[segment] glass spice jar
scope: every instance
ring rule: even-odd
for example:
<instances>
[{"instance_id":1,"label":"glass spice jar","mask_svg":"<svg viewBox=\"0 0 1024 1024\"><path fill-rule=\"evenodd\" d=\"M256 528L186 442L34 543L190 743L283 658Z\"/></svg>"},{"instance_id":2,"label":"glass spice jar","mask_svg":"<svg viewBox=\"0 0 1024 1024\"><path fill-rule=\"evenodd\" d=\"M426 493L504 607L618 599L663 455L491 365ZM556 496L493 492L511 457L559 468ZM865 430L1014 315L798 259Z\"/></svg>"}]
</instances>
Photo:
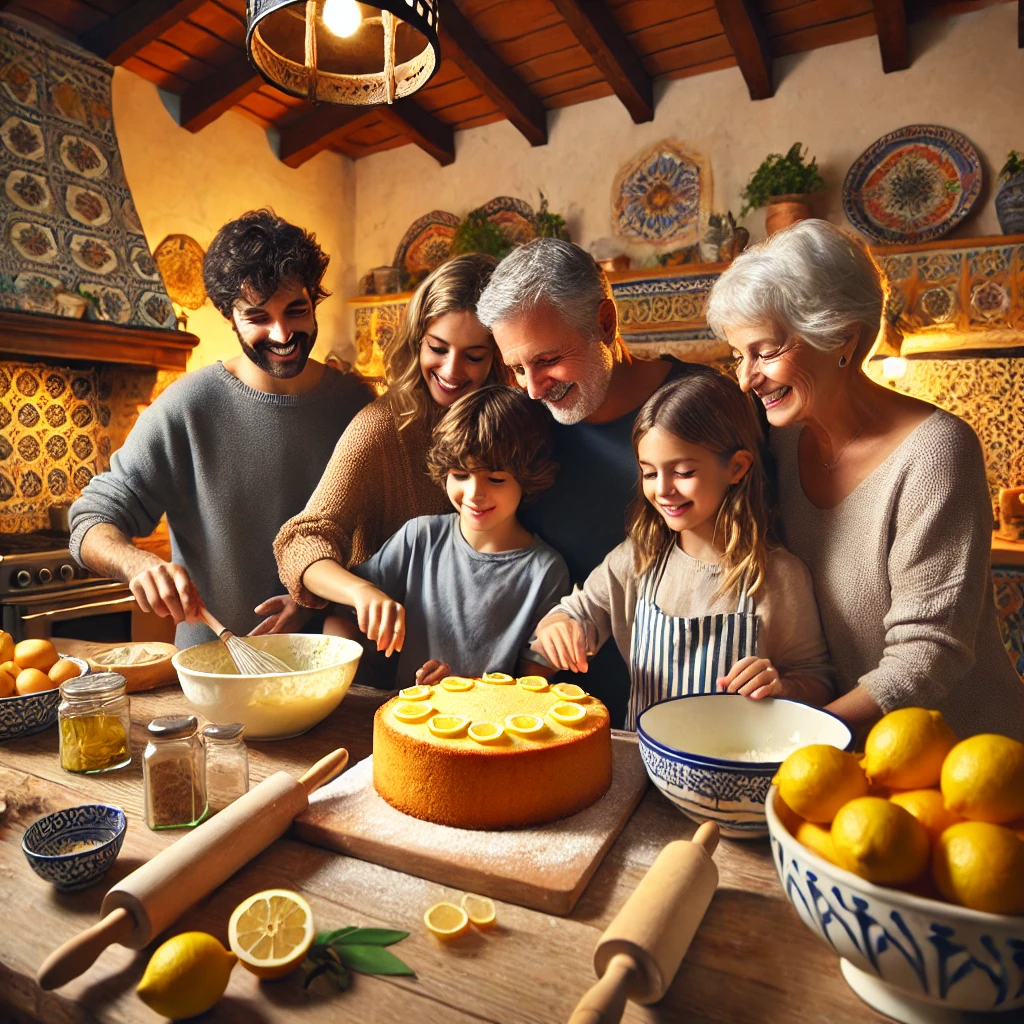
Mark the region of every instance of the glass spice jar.
<instances>
[{"instance_id":1,"label":"glass spice jar","mask_svg":"<svg viewBox=\"0 0 1024 1024\"><path fill-rule=\"evenodd\" d=\"M110 771L128 765L131 760L129 737L130 733L129 699L127 695L125 677L119 673L103 672L69 679L60 685L61 702L58 709L60 763L69 772L90 774Z\"/></svg>"},{"instance_id":2,"label":"glass spice jar","mask_svg":"<svg viewBox=\"0 0 1024 1024\"><path fill-rule=\"evenodd\" d=\"M205 750L207 799L211 815L223 809L248 791L249 783L247 749L243 741L244 724L239 723L222 725L212 724L205 727L202 734Z\"/></svg>"},{"instance_id":3,"label":"glass spice jar","mask_svg":"<svg viewBox=\"0 0 1024 1024\"><path fill-rule=\"evenodd\" d=\"M204 750L198 734L198 719L194 716L154 718L147 727L148 742L143 755L144 809L146 824L152 829L191 827L201 822L207 813Z\"/></svg>"}]
</instances>

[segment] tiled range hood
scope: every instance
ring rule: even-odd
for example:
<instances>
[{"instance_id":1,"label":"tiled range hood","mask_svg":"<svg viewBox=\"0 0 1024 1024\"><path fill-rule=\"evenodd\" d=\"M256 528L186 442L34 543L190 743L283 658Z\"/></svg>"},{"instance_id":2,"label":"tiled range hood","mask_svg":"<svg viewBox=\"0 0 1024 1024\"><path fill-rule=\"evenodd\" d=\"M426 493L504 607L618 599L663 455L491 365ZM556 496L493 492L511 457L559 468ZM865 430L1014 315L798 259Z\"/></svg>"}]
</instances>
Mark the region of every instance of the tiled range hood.
<instances>
[{"instance_id":1,"label":"tiled range hood","mask_svg":"<svg viewBox=\"0 0 1024 1024\"><path fill-rule=\"evenodd\" d=\"M0 352L99 362L129 363L182 370L197 338L176 330L175 313L143 233L123 171L111 110L111 66L78 47L10 15L0 15L0 217L4 234L0 242ZM88 303L87 319L77 319L74 313Z\"/></svg>"}]
</instances>

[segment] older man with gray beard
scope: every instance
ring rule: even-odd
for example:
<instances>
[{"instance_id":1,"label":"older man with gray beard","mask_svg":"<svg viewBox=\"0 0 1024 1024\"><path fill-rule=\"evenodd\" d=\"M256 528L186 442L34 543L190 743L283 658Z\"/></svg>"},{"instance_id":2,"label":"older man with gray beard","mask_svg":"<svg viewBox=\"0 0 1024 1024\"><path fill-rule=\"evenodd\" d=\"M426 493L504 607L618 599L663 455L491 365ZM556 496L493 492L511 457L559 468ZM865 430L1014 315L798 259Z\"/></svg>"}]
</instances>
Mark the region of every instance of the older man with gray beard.
<instances>
[{"instance_id":1,"label":"older man with gray beard","mask_svg":"<svg viewBox=\"0 0 1024 1024\"><path fill-rule=\"evenodd\" d=\"M638 471L632 447L632 427L638 409L666 381L689 372L694 366L669 357L651 360L633 360L618 333L617 314L609 282L594 260L581 247L558 239L540 238L517 248L499 264L478 303L477 317L492 333L505 362L532 398L543 402L553 416L554 457L561 467L554 485L521 511L521 521L565 557L573 582L580 584L613 548L624 539L626 509L636 492ZM629 673L614 644L606 644L589 665L586 689L608 705L614 724L622 724L629 691Z\"/></svg>"}]
</instances>

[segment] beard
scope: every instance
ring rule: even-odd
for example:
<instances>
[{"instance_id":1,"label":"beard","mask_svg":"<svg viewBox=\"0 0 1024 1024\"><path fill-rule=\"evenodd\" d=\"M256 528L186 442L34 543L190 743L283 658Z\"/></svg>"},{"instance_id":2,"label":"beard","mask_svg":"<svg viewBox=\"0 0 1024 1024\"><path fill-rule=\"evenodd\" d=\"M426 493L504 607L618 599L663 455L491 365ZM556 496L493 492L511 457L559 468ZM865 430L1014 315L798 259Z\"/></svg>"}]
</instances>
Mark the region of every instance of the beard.
<instances>
[{"instance_id":1,"label":"beard","mask_svg":"<svg viewBox=\"0 0 1024 1024\"><path fill-rule=\"evenodd\" d=\"M610 386L614 364L614 358L611 348L602 341L593 342L596 350L595 357L575 381L562 383L551 390L543 401L554 419L562 425L573 425L586 419L597 411L605 400Z\"/></svg>"},{"instance_id":2,"label":"beard","mask_svg":"<svg viewBox=\"0 0 1024 1024\"><path fill-rule=\"evenodd\" d=\"M315 324L311 333L299 331L293 332L289 339L289 343L297 343L299 351L297 357L286 363L282 363L273 358L268 351L271 343L267 341L262 341L253 346L246 342L235 327L243 351L253 364L268 375L278 379L288 379L298 376L304 369L315 344L318 328Z\"/></svg>"}]
</instances>

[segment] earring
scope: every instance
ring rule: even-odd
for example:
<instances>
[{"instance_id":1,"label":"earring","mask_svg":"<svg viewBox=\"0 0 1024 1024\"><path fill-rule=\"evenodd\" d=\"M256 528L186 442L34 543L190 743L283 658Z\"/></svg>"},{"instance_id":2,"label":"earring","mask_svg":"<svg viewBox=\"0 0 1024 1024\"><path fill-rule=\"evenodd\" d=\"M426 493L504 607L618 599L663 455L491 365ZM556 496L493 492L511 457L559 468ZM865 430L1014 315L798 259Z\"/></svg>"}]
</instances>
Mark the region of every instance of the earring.
<instances>
[{"instance_id":1,"label":"earring","mask_svg":"<svg viewBox=\"0 0 1024 1024\"><path fill-rule=\"evenodd\" d=\"M839 363L839 367L845 367L847 364L847 358L845 355L840 358Z\"/></svg>"}]
</instances>

